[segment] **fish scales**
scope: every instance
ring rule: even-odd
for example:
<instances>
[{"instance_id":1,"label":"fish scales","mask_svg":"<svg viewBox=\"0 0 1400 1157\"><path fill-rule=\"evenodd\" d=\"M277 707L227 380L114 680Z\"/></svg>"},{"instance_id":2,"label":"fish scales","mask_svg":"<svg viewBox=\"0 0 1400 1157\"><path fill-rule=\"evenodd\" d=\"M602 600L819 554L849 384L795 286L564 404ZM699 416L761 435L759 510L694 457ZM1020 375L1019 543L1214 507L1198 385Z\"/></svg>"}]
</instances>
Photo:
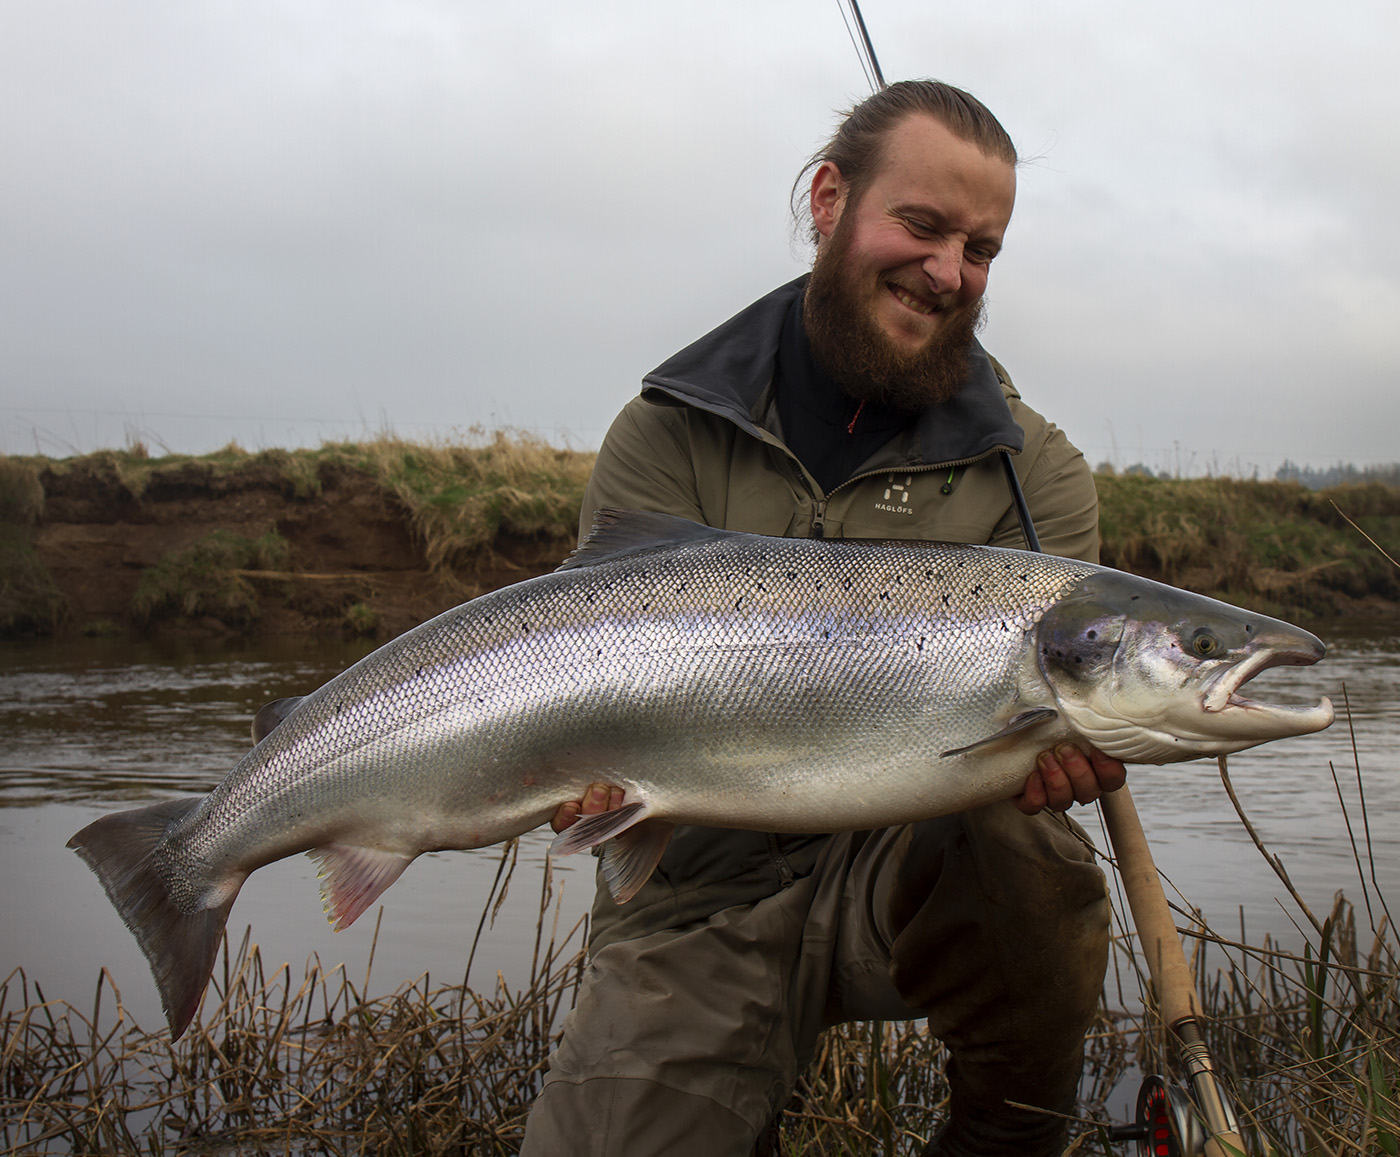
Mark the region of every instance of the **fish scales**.
<instances>
[{"instance_id":1,"label":"fish scales","mask_svg":"<svg viewBox=\"0 0 1400 1157\"><path fill-rule=\"evenodd\" d=\"M527 803L542 776L573 789L604 773L645 783L656 792L655 766L688 763L707 787L670 789L712 823L732 822L730 811L703 805L716 786L746 790L748 808L764 808L758 775L771 774L777 830L804 830L785 803L788 780L806 778L813 735L830 736L824 757L839 780L871 781L898 751L909 752L911 702L946 704L948 709L915 731L925 755L932 727L955 742L971 740L1004 693L986 669L1014 661L1021 633L1085 567L1066 560L980 556L965 549L857 543L836 550L813 540L784 540L778 552L739 537L686 547L659 558L642 556L601 575L590 568L563 571L486 595L409 633L327 684L266 741L274 750L249 754L201 809L208 815L239 816L250 837L263 839L270 823L301 819L286 801L308 780L318 779L315 824L344 801L359 810L367 796L395 806L410 840L441 827L477 826L478 847L507 837L500 832L551 808ZM209 848L230 848L231 828L216 821L192 827L189 855L212 863ZM516 804L492 827L457 818L454 802L471 813L483 795ZM495 781L502 768L519 768L533 780L510 798ZM286 839L303 840L306 824L293 822ZM853 768L849 760L863 745L870 754ZM967 678L974 664L984 671L983 681ZM458 790L442 793L449 775Z\"/></svg>"},{"instance_id":2,"label":"fish scales","mask_svg":"<svg viewBox=\"0 0 1400 1157\"><path fill-rule=\"evenodd\" d=\"M193 1015L225 916L246 876L262 864L308 849L322 859L328 908L339 924L350 923L421 851L485 846L530 830L598 780L625 790L619 811L583 819L555 843L565 852L606 841L605 868L621 901L649 874L675 822L807 833L884 826L1007 798L1021 789L1037 751L1065 739L1162 763L1315 730L1331 721L1330 703L1303 710L1244 703L1233 691L1263 666L1320 659L1321 643L1293 627L1083 562L993 548L919 543L780 539L712 530L663 516L617 515L560 571L479 597L401 636L277 714L279 721L207 796L101 818L69 841L93 867L149 955L175 1032ZM1200 632L1219 638L1222 658L1209 659ZM1166 725L1161 703L1182 704Z\"/></svg>"}]
</instances>

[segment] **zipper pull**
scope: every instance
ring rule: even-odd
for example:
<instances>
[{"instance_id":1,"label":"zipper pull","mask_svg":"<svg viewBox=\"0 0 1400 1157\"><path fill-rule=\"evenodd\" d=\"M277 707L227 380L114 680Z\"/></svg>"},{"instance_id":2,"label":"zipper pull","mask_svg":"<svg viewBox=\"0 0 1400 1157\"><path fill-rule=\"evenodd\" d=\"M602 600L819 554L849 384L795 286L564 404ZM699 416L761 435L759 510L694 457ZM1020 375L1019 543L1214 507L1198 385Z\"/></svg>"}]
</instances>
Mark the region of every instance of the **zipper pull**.
<instances>
[{"instance_id":1,"label":"zipper pull","mask_svg":"<svg viewBox=\"0 0 1400 1157\"><path fill-rule=\"evenodd\" d=\"M826 500L821 500L816 505L811 524L811 537L820 539L824 537L824 519L826 504Z\"/></svg>"}]
</instances>

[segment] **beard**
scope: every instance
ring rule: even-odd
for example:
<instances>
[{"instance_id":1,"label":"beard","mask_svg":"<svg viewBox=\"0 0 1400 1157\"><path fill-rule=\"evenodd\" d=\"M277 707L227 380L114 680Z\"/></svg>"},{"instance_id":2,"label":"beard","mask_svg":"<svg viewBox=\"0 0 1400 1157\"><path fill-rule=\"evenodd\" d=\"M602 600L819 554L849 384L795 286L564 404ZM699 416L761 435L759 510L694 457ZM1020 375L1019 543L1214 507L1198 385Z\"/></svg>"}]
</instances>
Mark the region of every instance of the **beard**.
<instances>
[{"instance_id":1,"label":"beard","mask_svg":"<svg viewBox=\"0 0 1400 1157\"><path fill-rule=\"evenodd\" d=\"M804 294L803 325L817 364L852 399L875 402L906 413L949 401L960 389L968 376L970 346L983 320L982 299L944 313L944 323L922 348L909 353L897 347L877 324L848 259L851 241L850 214L843 214L825 246L818 253Z\"/></svg>"}]
</instances>

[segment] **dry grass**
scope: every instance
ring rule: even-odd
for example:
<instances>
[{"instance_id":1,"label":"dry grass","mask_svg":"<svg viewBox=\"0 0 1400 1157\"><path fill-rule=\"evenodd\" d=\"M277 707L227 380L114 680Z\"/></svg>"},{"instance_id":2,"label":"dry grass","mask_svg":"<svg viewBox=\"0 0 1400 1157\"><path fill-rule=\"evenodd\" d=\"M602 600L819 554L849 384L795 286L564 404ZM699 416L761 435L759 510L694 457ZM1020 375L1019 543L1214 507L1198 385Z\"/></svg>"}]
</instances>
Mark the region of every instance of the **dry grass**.
<instances>
[{"instance_id":1,"label":"dry grass","mask_svg":"<svg viewBox=\"0 0 1400 1157\"><path fill-rule=\"evenodd\" d=\"M378 479L408 512L430 568L439 572L474 568L490 557L492 546L502 534L518 538L571 539L576 531L578 513L594 456L590 453L557 448L527 434L508 435L499 431L489 437L477 431L469 442L424 444L387 437L373 441L325 447L324 453L341 455Z\"/></svg>"}]
</instances>

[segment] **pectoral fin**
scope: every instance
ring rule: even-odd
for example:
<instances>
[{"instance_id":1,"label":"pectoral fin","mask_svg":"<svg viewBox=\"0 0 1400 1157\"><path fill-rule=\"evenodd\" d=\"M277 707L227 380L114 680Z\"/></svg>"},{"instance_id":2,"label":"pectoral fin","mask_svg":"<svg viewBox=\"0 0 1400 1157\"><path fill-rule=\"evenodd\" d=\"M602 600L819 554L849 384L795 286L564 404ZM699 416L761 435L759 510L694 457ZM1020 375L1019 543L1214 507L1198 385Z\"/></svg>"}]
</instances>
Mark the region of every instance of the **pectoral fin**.
<instances>
[{"instance_id":1,"label":"pectoral fin","mask_svg":"<svg viewBox=\"0 0 1400 1157\"><path fill-rule=\"evenodd\" d=\"M589 849L616 836L644 819L645 804L639 801L610 810L581 818L552 841L550 851L555 856L571 854Z\"/></svg>"},{"instance_id":2,"label":"pectoral fin","mask_svg":"<svg viewBox=\"0 0 1400 1157\"><path fill-rule=\"evenodd\" d=\"M940 758L946 758L966 753L986 745L992 744L1057 717L1058 713L1055 709L1044 707L1027 710L1014 716L998 731L982 739L961 747L942 752Z\"/></svg>"},{"instance_id":3,"label":"pectoral fin","mask_svg":"<svg viewBox=\"0 0 1400 1157\"><path fill-rule=\"evenodd\" d=\"M675 824L662 820L654 819L640 822L605 844L603 852L603 873L614 901L619 904L627 903L636 894L649 878L659 862L675 829Z\"/></svg>"},{"instance_id":4,"label":"pectoral fin","mask_svg":"<svg viewBox=\"0 0 1400 1157\"><path fill-rule=\"evenodd\" d=\"M551 846L551 855L567 855L603 844L603 873L613 899L620 904L631 899L651 875L669 842L675 825L667 821L646 818L647 804L639 801L608 811L582 818L555 839Z\"/></svg>"}]
</instances>

